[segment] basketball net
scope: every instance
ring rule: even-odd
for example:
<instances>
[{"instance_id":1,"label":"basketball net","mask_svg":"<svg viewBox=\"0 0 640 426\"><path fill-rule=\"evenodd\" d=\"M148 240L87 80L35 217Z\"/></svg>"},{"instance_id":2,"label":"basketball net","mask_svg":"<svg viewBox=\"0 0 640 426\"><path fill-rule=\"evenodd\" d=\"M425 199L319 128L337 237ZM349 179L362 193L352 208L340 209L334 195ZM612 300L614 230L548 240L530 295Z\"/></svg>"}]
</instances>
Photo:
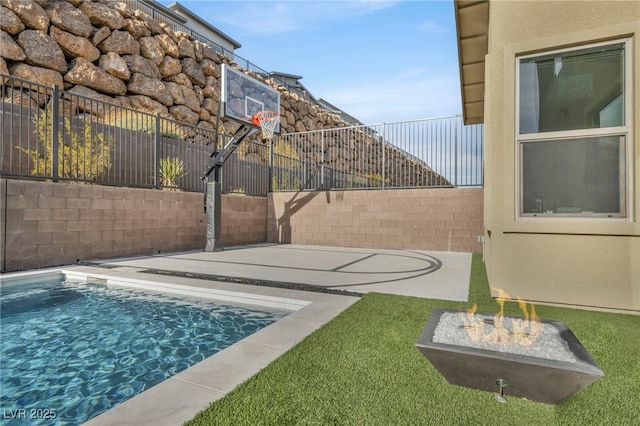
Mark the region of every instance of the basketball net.
<instances>
[{"instance_id":1,"label":"basketball net","mask_svg":"<svg viewBox=\"0 0 640 426\"><path fill-rule=\"evenodd\" d=\"M273 137L275 128L280 118L279 113L272 111L261 111L253 116L253 123L260 126L262 133L262 137L270 141L274 138Z\"/></svg>"}]
</instances>

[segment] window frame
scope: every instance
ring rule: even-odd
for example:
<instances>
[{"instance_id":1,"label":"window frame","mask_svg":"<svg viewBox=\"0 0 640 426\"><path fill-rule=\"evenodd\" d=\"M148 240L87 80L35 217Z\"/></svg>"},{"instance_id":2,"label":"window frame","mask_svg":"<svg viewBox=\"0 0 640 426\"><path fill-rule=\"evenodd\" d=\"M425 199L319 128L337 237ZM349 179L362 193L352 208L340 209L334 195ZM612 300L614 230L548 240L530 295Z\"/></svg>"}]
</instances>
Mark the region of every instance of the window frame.
<instances>
[{"instance_id":1,"label":"window frame","mask_svg":"<svg viewBox=\"0 0 640 426\"><path fill-rule=\"evenodd\" d=\"M632 219L632 176L633 165L632 148L634 144L633 137L633 110L632 47L632 37L624 37L598 42L591 42L564 48L552 48L525 54L515 55L515 100L514 111L515 121L514 125L515 183L515 217L517 221L524 220L578 219L583 218L588 219L599 218L628 221ZM520 133L520 65L522 60L580 50L617 44L624 44L624 87L623 91L624 99L624 125L608 127L528 133ZM571 213L524 213L523 144L530 143L569 140L599 137L612 136L621 137L622 153L619 171L623 172L621 178L619 199L620 213L595 213L591 212Z\"/></svg>"}]
</instances>

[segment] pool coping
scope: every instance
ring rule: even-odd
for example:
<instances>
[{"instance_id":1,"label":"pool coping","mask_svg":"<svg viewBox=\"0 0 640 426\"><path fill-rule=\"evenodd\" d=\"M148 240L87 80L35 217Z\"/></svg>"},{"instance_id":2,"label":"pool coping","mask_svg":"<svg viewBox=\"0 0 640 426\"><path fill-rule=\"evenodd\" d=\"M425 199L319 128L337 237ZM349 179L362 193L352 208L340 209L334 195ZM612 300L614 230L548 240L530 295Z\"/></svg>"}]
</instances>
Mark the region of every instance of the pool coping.
<instances>
[{"instance_id":1,"label":"pool coping","mask_svg":"<svg viewBox=\"0 0 640 426\"><path fill-rule=\"evenodd\" d=\"M358 297L233 283L191 278L148 274L140 268L124 267L108 269L84 266L54 268L26 273L3 274L4 279L23 276L53 274L59 271L72 279L82 281L87 275L105 280L110 285L122 285L126 282L132 282L135 287L178 294L183 293L194 294L242 303L291 310L290 314L265 328L130 399L87 421L84 425L93 426L120 424L153 425L171 425L182 424L264 368L307 336L357 301Z\"/></svg>"}]
</instances>

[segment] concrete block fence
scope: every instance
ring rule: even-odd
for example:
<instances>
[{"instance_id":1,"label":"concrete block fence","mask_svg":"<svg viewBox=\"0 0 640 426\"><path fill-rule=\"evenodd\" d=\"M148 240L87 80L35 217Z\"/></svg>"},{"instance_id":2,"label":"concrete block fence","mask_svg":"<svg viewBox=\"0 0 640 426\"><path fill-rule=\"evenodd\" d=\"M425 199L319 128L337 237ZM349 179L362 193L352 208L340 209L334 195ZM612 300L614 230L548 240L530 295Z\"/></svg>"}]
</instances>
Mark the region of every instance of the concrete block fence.
<instances>
[{"instance_id":1,"label":"concrete block fence","mask_svg":"<svg viewBox=\"0 0 640 426\"><path fill-rule=\"evenodd\" d=\"M280 192L270 194L267 241L272 242L317 245L390 249L409 249L466 252L482 252L482 244L477 237L483 236L483 188L436 188L429 189L371 190L286 193Z\"/></svg>"},{"instance_id":2,"label":"concrete block fence","mask_svg":"<svg viewBox=\"0 0 640 426\"><path fill-rule=\"evenodd\" d=\"M199 193L7 179L0 179L0 263L2 272L7 272L70 264L81 261L201 249L205 246L206 218L203 209L203 195ZM415 249L472 252L483 249L477 237L482 234L482 188L446 189L423 189L350 191L285 192L271 193L268 198L231 194L223 195L222 240L226 247L268 242L393 249Z\"/></svg>"}]
</instances>

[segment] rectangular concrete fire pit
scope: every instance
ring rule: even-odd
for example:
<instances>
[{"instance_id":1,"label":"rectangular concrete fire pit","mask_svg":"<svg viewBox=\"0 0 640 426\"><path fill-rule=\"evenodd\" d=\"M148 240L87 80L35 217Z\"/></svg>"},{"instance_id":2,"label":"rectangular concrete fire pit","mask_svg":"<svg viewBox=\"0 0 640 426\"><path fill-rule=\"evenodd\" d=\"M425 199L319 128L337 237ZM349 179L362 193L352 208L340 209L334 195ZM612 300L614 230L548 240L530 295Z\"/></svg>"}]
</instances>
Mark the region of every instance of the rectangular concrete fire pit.
<instances>
[{"instance_id":1,"label":"rectangular concrete fire pit","mask_svg":"<svg viewBox=\"0 0 640 426\"><path fill-rule=\"evenodd\" d=\"M452 337L465 328L463 315L455 311L443 309L435 309L429 318L416 344L417 348L446 379L452 384L498 393L496 399L504 401L503 394L551 404L557 404L605 375L564 322L546 320L542 321L545 330L557 340L554 344L564 348L558 359L554 359L555 354L547 355L543 358L525 354L535 352L533 347L518 350L524 354L509 353L505 345L499 345L494 349L472 347L471 338L468 343L460 342L465 339ZM491 326L493 320L485 319L487 326ZM449 335L455 343L448 343ZM457 326L455 316L460 317ZM505 320L515 318L506 316ZM451 330L441 328L450 326Z\"/></svg>"}]
</instances>

